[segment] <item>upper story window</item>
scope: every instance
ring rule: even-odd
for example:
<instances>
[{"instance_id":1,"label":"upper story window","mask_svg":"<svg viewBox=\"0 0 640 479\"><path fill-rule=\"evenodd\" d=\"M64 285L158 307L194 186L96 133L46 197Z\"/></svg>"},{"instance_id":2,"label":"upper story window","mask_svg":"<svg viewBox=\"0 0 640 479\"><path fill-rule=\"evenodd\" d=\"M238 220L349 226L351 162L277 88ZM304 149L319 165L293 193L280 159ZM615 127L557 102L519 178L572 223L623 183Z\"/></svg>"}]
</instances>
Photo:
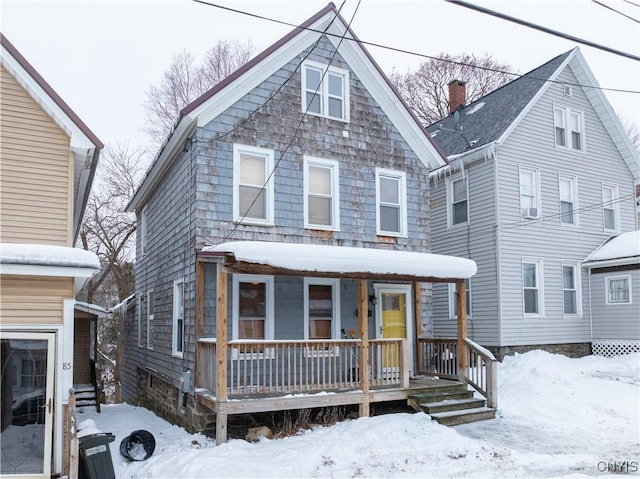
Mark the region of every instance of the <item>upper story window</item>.
<instances>
[{"instance_id":1,"label":"upper story window","mask_svg":"<svg viewBox=\"0 0 640 479\"><path fill-rule=\"evenodd\" d=\"M274 163L274 155L272 150L236 144L234 145L233 186L233 207L234 221L246 223L252 223L272 225L274 220L274 182L271 176Z\"/></svg>"},{"instance_id":2,"label":"upper story window","mask_svg":"<svg viewBox=\"0 0 640 479\"><path fill-rule=\"evenodd\" d=\"M540 217L540 194L539 171L538 169L531 168L520 166L519 171L520 203L521 213L521 217L527 219L534 219Z\"/></svg>"},{"instance_id":3,"label":"upper story window","mask_svg":"<svg viewBox=\"0 0 640 479\"><path fill-rule=\"evenodd\" d=\"M578 263L563 262L562 267L563 295L563 311L564 315L581 315L581 294L580 287L581 283L580 276L580 269Z\"/></svg>"},{"instance_id":4,"label":"upper story window","mask_svg":"<svg viewBox=\"0 0 640 479\"><path fill-rule=\"evenodd\" d=\"M524 316L543 316L543 298L542 279L543 275L542 270L542 259L536 258L523 258L522 263L522 272L524 312Z\"/></svg>"},{"instance_id":5,"label":"upper story window","mask_svg":"<svg viewBox=\"0 0 640 479\"><path fill-rule=\"evenodd\" d=\"M631 275L617 275L615 276L608 276L605 278L606 288L606 304L628 304L632 303L631 290Z\"/></svg>"},{"instance_id":6,"label":"upper story window","mask_svg":"<svg viewBox=\"0 0 640 479\"><path fill-rule=\"evenodd\" d=\"M145 343L145 339L144 335L145 331L145 322L146 300L146 296L143 292L138 297L137 321L138 331L138 347L144 347Z\"/></svg>"},{"instance_id":7,"label":"upper story window","mask_svg":"<svg viewBox=\"0 0 640 479\"><path fill-rule=\"evenodd\" d=\"M140 225L139 229L140 235L140 241L141 255L144 256L146 252L147 237L148 215L148 207L145 205L142 210L140 220Z\"/></svg>"},{"instance_id":8,"label":"upper story window","mask_svg":"<svg viewBox=\"0 0 640 479\"><path fill-rule=\"evenodd\" d=\"M376 197L377 219L377 234L381 235L396 236L407 236L407 212L406 189L406 174L402 172L377 168L376 171Z\"/></svg>"},{"instance_id":9,"label":"upper story window","mask_svg":"<svg viewBox=\"0 0 640 479\"><path fill-rule=\"evenodd\" d=\"M604 225L604 230L613 231L618 231L619 227L618 186L614 184L603 183L602 188L603 221Z\"/></svg>"},{"instance_id":10,"label":"upper story window","mask_svg":"<svg viewBox=\"0 0 640 479\"><path fill-rule=\"evenodd\" d=\"M304 156L304 215L305 227L319 229L338 230L340 226L339 183L339 165L337 161L319 159Z\"/></svg>"},{"instance_id":11,"label":"upper story window","mask_svg":"<svg viewBox=\"0 0 640 479\"><path fill-rule=\"evenodd\" d=\"M172 333L172 355L182 358L184 350L184 320L185 316L184 309L184 284L183 279L178 279L173 282L173 310Z\"/></svg>"},{"instance_id":12,"label":"upper story window","mask_svg":"<svg viewBox=\"0 0 640 479\"><path fill-rule=\"evenodd\" d=\"M554 109L554 118L555 140L556 146L577 150L584 150L584 136L583 132L584 128L582 112L577 111L564 107L556 106Z\"/></svg>"},{"instance_id":13,"label":"upper story window","mask_svg":"<svg viewBox=\"0 0 640 479\"><path fill-rule=\"evenodd\" d=\"M304 62L302 69L302 83L303 87L302 98L302 111L315 115L348 122L349 118L349 75L347 71L313 62Z\"/></svg>"},{"instance_id":14,"label":"upper story window","mask_svg":"<svg viewBox=\"0 0 640 479\"><path fill-rule=\"evenodd\" d=\"M448 227L452 227L459 224L466 224L468 221L468 200L467 177L463 175L459 175L448 179L447 180L447 199L448 221Z\"/></svg>"},{"instance_id":15,"label":"upper story window","mask_svg":"<svg viewBox=\"0 0 640 479\"><path fill-rule=\"evenodd\" d=\"M577 177L560 176L559 181L560 218L561 225L577 225L578 221L577 204L578 204L577 191Z\"/></svg>"}]
</instances>

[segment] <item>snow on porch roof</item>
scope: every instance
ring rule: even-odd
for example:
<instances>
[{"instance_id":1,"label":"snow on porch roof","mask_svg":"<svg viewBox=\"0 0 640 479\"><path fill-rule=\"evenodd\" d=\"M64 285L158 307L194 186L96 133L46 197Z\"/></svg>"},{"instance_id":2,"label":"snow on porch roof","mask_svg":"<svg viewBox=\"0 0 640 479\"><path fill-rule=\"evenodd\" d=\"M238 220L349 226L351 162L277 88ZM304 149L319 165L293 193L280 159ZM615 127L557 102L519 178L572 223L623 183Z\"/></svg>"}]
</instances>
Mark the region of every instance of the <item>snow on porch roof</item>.
<instances>
[{"instance_id":1,"label":"snow on porch roof","mask_svg":"<svg viewBox=\"0 0 640 479\"><path fill-rule=\"evenodd\" d=\"M366 248L272 242L249 241L226 242L215 246L206 246L201 250L200 257L225 256L225 265L232 271L270 274L345 277L367 279L377 278L384 279L443 282L468 279L477 273L476 263L472 260L450 256L424 253Z\"/></svg>"}]
</instances>

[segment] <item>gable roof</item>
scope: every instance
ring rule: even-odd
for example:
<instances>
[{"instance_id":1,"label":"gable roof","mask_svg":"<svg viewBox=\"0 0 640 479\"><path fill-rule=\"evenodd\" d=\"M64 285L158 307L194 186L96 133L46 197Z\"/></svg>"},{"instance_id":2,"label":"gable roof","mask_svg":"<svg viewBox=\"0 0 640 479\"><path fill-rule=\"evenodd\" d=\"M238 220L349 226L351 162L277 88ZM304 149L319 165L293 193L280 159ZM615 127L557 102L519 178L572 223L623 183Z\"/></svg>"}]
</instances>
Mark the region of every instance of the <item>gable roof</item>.
<instances>
[{"instance_id":1,"label":"gable roof","mask_svg":"<svg viewBox=\"0 0 640 479\"><path fill-rule=\"evenodd\" d=\"M1 63L16 80L70 138L70 146L75 158L74 171L74 202L73 235L74 243L79 232L80 226L97 166L99 154L104 145L78 116L4 35L0 33L0 51Z\"/></svg>"},{"instance_id":2,"label":"gable roof","mask_svg":"<svg viewBox=\"0 0 640 479\"><path fill-rule=\"evenodd\" d=\"M316 42L326 28L326 36L335 48L339 47L339 53L392 122L424 165L431 169L446 165L444 155L424 130L415 116L396 91L386 75L364 47L338 12L333 2L327 6L255 57L235 72L181 110L177 123L127 208L130 212L141 206L179 152L188 136L198 127L204 126L221 114L262 82ZM340 42L343 35L347 41Z\"/></svg>"},{"instance_id":3,"label":"gable roof","mask_svg":"<svg viewBox=\"0 0 640 479\"><path fill-rule=\"evenodd\" d=\"M459 126L456 127L456 114L452 114L427 127L431 136L450 159L487 146L504 142L509 135L566 67L570 66L579 84L587 86L583 90L603 124L611 136L619 152L636 180L640 179L640 165L637 153L617 116L604 95L577 46L571 50L554 58L540 66L459 110Z\"/></svg>"}]
</instances>

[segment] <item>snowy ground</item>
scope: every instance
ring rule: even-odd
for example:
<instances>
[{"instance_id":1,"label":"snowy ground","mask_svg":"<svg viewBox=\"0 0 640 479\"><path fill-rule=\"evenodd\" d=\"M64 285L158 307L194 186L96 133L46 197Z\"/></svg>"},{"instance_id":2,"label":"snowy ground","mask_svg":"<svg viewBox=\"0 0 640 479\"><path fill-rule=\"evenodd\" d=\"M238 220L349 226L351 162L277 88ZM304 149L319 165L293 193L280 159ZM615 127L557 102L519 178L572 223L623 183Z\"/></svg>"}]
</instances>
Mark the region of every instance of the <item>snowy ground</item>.
<instances>
[{"instance_id":1,"label":"snowy ground","mask_svg":"<svg viewBox=\"0 0 640 479\"><path fill-rule=\"evenodd\" d=\"M113 433L116 437L110 448L117 478L302 478L321 477L496 478L585 477L609 475L640 477L640 354L608 359L595 357L572 359L539 351L506 358L499 366L499 404L498 419L454 427L441 426L424 414L391 414L347 421L328 427L320 427L283 439L261 440L258 444L235 440L219 446L201 434L193 435L160 419L148 410L127 405L104 406L100 414L86 408L79 418L87 433L96 430ZM128 461L119 452L120 441L137 429L151 430L157 442L154 454L145 461Z\"/></svg>"}]
</instances>

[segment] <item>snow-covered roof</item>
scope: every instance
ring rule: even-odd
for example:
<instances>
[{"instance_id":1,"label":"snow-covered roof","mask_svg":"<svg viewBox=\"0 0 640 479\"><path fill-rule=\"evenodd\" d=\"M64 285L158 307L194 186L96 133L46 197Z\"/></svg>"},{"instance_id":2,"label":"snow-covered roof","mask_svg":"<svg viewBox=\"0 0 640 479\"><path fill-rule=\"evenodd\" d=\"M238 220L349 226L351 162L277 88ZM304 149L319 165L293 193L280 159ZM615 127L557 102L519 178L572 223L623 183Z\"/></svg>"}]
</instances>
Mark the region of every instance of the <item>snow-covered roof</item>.
<instances>
[{"instance_id":1,"label":"snow-covered roof","mask_svg":"<svg viewBox=\"0 0 640 479\"><path fill-rule=\"evenodd\" d=\"M95 316L102 317L106 316L107 312L106 310L98 305L93 304L84 302L78 302L78 300L75 304L74 309L80 311L95 315Z\"/></svg>"},{"instance_id":2,"label":"snow-covered roof","mask_svg":"<svg viewBox=\"0 0 640 479\"><path fill-rule=\"evenodd\" d=\"M603 262L611 262L616 261L622 264L640 263L640 231L631 231L611 238L591 253L584 261L584 263L593 266L594 263L600 264Z\"/></svg>"},{"instance_id":3,"label":"snow-covered roof","mask_svg":"<svg viewBox=\"0 0 640 479\"><path fill-rule=\"evenodd\" d=\"M477 271L476 263L472 260L450 256L425 253L381 249L273 242L249 241L239 241L204 247L200 255L207 256L225 255L225 264L229 269L239 271L267 272L262 267L266 266L274 269L279 274L287 274L360 278L377 278L428 281L463 280L474 276Z\"/></svg>"},{"instance_id":4,"label":"snow-covered roof","mask_svg":"<svg viewBox=\"0 0 640 479\"><path fill-rule=\"evenodd\" d=\"M3 264L3 271L6 265L32 266L66 268L76 268L100 270L100 263L98 257L93 252L77 248L49 245L33 244L1 243L0 246L0 264Z\"/></svg>"},{"instance_id":5,"label":"snow-covered roof","mask_svg":"<svg viewBox=\"0 0 640 479\"><path fill-rule=\"evenodd\" d=\"M131 300L135 299L135 293L133 293L127 297L119 303L111 308L111 311L117 314L121 314L121 315L125 314L126 310L127 309L129 305Z\"/></svg>"}]
</instances>

